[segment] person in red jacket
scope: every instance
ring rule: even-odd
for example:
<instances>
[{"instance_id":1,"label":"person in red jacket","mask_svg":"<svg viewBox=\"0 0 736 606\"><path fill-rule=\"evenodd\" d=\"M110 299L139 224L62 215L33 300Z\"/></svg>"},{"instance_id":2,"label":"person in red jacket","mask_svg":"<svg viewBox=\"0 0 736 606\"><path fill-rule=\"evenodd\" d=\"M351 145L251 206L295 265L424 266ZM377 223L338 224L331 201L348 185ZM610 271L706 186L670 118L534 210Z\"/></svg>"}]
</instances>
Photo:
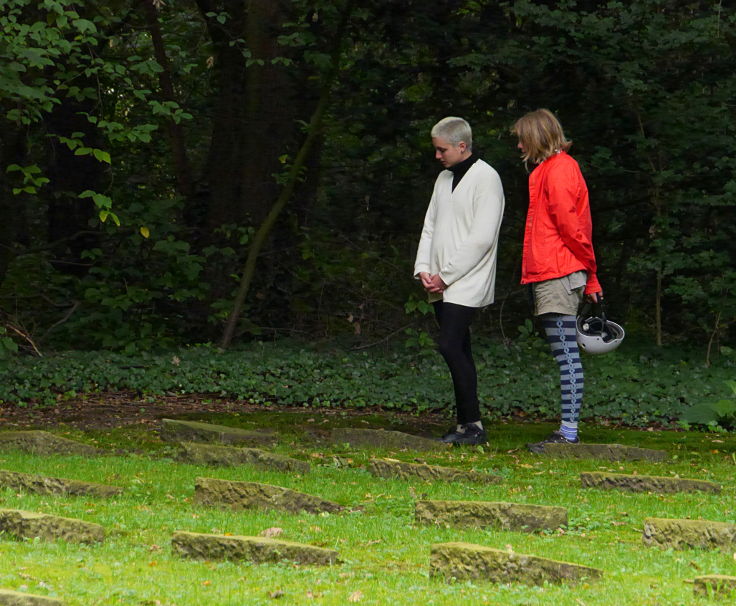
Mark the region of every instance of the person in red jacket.
<instances>
[{"instance_id":1,"label":"person in red jacket","mask_svg":"<svg viewBox=\"0 0 736 606\"><path fill-rule=\"evenodd\" d=\"M560 375L562 415L560 429L541 442L527 445L532 452L542 452L546 443L578 443L578 423L584 388L584 377L576 337L576 315L583 295L597 302L603 293L596 274L597 268L592 241L592 225L587 186L577 162L567 153L572 144L565 136L561 124L551 111L539 109L525 115L514 124L511 132L516 135L525 165L536 165L529 177L529 204L524 235L521 282L530 286L534 302L534 315L540 318L553 356L558 364Z\"/></svg>"}]
</instances>

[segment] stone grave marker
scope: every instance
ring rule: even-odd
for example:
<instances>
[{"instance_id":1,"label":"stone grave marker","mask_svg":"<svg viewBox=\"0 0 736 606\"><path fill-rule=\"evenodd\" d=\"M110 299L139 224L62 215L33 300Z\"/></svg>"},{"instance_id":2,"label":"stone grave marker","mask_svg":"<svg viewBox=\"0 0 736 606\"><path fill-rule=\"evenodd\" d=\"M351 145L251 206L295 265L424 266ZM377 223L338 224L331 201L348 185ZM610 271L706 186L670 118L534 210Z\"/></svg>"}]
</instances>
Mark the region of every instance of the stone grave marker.
<instances>
[{"instance_id":1,"label":"stone grave marker","mask_svg":"<svg viewBox=\"0 0 736 606\"><path fill-rule=\"evenodd\" d=\"M694 594L701 596L728 597L736 599L736 576L718 575L705 575L694 578Z\"/></svg>"},{"instance_id":2,"label":"stone grave marker","mask_svg":"<svg viewBox=\"0 0 736 606\"><path fill-rule=\"evenodd\" d=\"M182 449L178 457L179 461L200 465L227 466L251 465L262 469L283 472L306 473L310 472L310 463L259 449L227 446L205 443L184 442L180 444Z\"/></svg>"},{"instance_id":3,"label":"stone grave marker","mask_svg":"<svg viewBox=\"0 0 736 606\"><path fill-rule=\"evenodd\" d=\"M39 494L78 495L102 497L109 497L121 494L124 490L120 487L60 478L2 470L0 470L0 488L10 488L17 491L22 491Z\"/></svg>"},{"instance_id":4,"label":"stone grave marker","mask_svg":"<svg viewBox=\"0 0 736 606\"><path fill-rule=\"evenodd\" d=\"M16 591L0 589L0 606L63 606L64 602L58 599Z\"/></svg>"},{"instance_id":5,"label":"stone grave marker","mask_svg":"<svg viewBox=\"0 0 736 606\"><path fill-rule=\"evenodd\" d=\"M568 513L566 508L562 507L501 502L422 500L415 503L415 518L418 523L445 525L452 527L489 527L517 531L534 531L544 529L555 529L568 524Z\"/></svg>"},{"instance_id":6,"label":"stone grave marker","mask_svg":"<svg viewBox=\"0 0 736 606\"><path fill-rule=\"evenodd\" d=\"M382 448L394 450L443 451L451 447L451 445L427 438L396 431L359 428L334 428L331 433L331 442L338 444L346 443L353 447Z\"/></svg>"},{"instance_id":7,"label":"stone grave marker","mask_svg":"<svg viewBox=\"0 0 736 606\"><path fill-rule=\"evenodd\" d=\"M103 527L97 524L76 519L20 510L0 509L0 531L18 539L38 537L43 540L63 540L68 542L91 543L104 541L105 533Z\"/></svg>"},{"instance_id":8,"label":"stone grave marker","mask_svg":"<svg viewBox=\"0 0 736 606\"><path fill-rule=\"evenodd\" d=\"M200 505L220 507L226 507L234 509L248 509L253 508L278 510L293 513L307 512L316 514L326 512L332 513L341 511L345 508L338 504L321 498L282 487L252 482L232 481L200 477L195 480L195 489L194 502Z\"/></svg>"},{"instance_id":9,"label":"stone grave marker","mask_svg":"<svg viewBox=\"0 0 736 606\"><path fill-rule=\"evenodd\" d=\"M736 547L736 525L717 521L680 519L646 518L642 538L645 545L663 548L683 549L692 548L719 549L732 549Z\"/></svg>"},{"instance_id":10,"label":"stone grave marker","mask_svg":"<svg viewBox=\"0 0 736 606\"><path fill-rule=\"evenodd\" d=\"M565 444L552 443L544 445L543 450L539 454L556 458L593 459L601 459L611 461L639 461L660 462L665 460L670 456L666 451L628 446L617 444L590 444L586 443L576 444Z\"/></svg>"},{"instance_id":11,"label":"stone grave marker","mask_svg":"<svg viewBox=\"0 0 736 606\"><path fill-rule=\"evenodd\" d=\"M452 542L432 545L430 555L430 576L436 576L451 580L459 580L488 581L496 583L507 583L512 582L530 585L542 585L546 583L574 583L586 580L594 580L602 577L603 571L591 567L534 556L521 554L468 543Z\"/></svg>"},{"instance_id":12,"label":"stone grave marker","mask_svg":"<svg viewBox=\"0 0 736 606\"><path fill-rule=\"evenodd\" d=\"M311 565L328 565L337 563L337 551L299 543L264 537L238 536L226 536L178 531L172 535L172 549L179 556L188 558L210 560L244 560L258 563L288 561Z\"/></svg>"},{"instance_id":13,"label":"stone grave marker","mask_svg":"<svg viewBox=\"0 0 736 606\"><path fill-rule=\"evenodd\" d=\"M388 459L372 459L369 464L368 470L373 475L386 478L396 478L405 480L418 478L429 481L462 482L469 482L487 484L496 484L502 481L501 477L493 474L475 471L468 471L447 467L434 465L410 463Z\"/></svg>"},{"instance_id":14,"label":"stone grave marker","mask_svg":"<svg viewBox=\"0 0 736 606\"><path fill-rule=\"evenodd\" d=\"M41 430L31 430L27 431L0 431L0 451L17 450L33 454L48 455L76 455L91 456L103 454L103 450Z\"/></svg>"},{"instance_id":15,"label":"stone grave marker","mask_svg":"<svg viewBox=\"0 0 736 606\"><path fill-rule=\"evenodd\" d=\"M162 426L160 432L161 439L170 442L211 442L225 444L235 444L255 446L272 445L277 442L277 436L274 432L250 431L238 428L192 421L168 419L162 419Z\"/></svg>"},{"instance_id":16,"label":"stone grave marker","mask_svg":"<svg viewBox=\"0 0 736 606\"><path fill-rule=\"evenodd\" d=\"M660 476L634 475L596 472L583 472L580 476L582 486L588 488L615 489L632 492L672 493L701 491L716 494L721 493L721 486L712 482L703 480Z\"/></svg>"}]
</instances>

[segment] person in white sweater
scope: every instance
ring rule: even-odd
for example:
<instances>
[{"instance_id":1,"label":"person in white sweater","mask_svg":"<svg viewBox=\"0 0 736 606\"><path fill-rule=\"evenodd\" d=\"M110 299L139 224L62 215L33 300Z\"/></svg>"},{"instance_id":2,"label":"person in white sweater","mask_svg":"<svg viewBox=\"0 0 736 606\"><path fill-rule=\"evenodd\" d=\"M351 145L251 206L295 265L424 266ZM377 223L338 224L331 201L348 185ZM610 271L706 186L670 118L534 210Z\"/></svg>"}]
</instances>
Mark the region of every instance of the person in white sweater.
<instances>
[{"instance_id":1,"label":"person in white sweater","mask_svg":"<svg viewBox=\"0 0 736 606\"><path fill-rule=\"evenodd\" d=\"M438 347L451 372L456 400L457 425L441 438L443 442L472 445L487 443L487 436L482 424L477 393L477 375L471 348L470 325L478 309L493 303L494 297L498 237L505 203L502 184L497 172L488 164L472 153L472 129L463 118L445 117L432 128L431 135L436 158L445 168L436 179L432 196L426 213L414 267L414 277L420 280L434 308L439 327Z\"/></svg>"}]
</instances>

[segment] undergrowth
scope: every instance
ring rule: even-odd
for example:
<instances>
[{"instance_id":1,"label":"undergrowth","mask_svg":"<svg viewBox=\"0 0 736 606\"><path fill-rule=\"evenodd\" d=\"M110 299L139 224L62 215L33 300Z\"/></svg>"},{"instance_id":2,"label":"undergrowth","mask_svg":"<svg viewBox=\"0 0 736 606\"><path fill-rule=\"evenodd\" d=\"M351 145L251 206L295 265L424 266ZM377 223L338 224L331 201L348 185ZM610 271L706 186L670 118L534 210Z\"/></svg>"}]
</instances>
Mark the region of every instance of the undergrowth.
<instances>
[{"instance_id":1,"label":"undergrowth","mask_svg":"<svg viewBox=\"0 0 736 606\"><path fill-rule=\"evenodd\" d=\"M9 405L44 407L83 394L119 391L130 391L152 398L165 395L201 394L265 405L356 408L374 407L417 413L452 409L453 394L447 367L432 347L353 351L335 348L327 349L290 342L252 344L246 348L224 352L209 346L192 347L161 354L126 355L110 352L66 352L42 358L12 357L0 370L0 400ZM725 381L733 376L735 360L723 357L716 364L706 368L697 352L678 349L639 349L632 345L603 356L585 356L583 360L586 376L583 416L600 424L621 424L637 427L674 425L693 406L719 400L726 394ZM558 372L541 338L527 338L507 346L490 340L477 340L473 348L479 375L479 393L485 418L492 420L513 418L554 419L558 414Z\"/></svg>"}]
</instances>

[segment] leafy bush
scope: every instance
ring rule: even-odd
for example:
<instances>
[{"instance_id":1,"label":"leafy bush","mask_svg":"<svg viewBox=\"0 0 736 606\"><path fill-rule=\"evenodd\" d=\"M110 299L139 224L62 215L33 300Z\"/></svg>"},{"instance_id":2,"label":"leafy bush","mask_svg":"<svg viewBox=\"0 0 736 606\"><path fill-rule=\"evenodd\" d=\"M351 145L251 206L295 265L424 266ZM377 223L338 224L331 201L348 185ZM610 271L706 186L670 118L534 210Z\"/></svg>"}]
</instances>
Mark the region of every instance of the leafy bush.
<instances>
[{"instance_id":1,"label":"leafy bush","mask_svg":"<svg viewBox=\"0 0 736 606\"><path fill-rule=\"evenodd\" d=\"M733 398L726 398L713 402L708 402L696 405L686 410L681 417L686 424L703 425L711 427L719 427L723 429L732 430L736 429L736 381L725 381L726 385L730 388Z\"/></svg>"}]
</instances>

